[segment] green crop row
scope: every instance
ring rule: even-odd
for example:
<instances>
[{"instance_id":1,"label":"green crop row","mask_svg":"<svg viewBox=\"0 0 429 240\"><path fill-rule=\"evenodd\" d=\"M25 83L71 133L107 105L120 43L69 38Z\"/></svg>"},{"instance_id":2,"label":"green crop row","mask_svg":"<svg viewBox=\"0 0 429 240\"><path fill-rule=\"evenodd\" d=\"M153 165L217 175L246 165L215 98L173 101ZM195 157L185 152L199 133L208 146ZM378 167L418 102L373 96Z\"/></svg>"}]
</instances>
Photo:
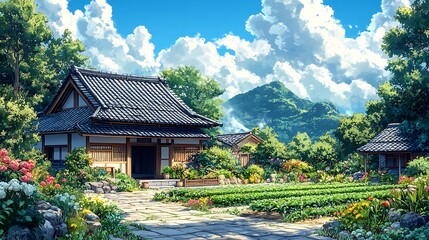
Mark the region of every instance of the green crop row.
<instances>
[{"instance_id":1,"label":"green crop row","mask_svg":"<svg viewBox=\"0 0 429 240\"><path fill-rule=\"evenodd\" d=\"M284 220L288 222L294 222L304 220L313 219L325 216L333 216L333 212L338 212L345 209L349 206L349 203L345 204L331 205L328 206L322 207L313 207L307 208L300 210L291 211L290 213L284 215Z\"/></svg>"},{"instance_id":2,"label":"green crop row","mask_svg":"<svg viewBox=\"0 0 429 240\"><path fill-rule=\"evenodd\" d=\"M310 189L303 191L299 191L297 190L293 191L271 192L244 193L231 194L219 195L215 195L210 197L212 201L215 205L225 207L241 205L247 205L257 200L268 199L274 199L295 197L306 196L319 196L336 194L341 193L348 193L353 192L357 193L371 191L392 189L395 185L379 185L375 186L364 186L341 188L315 189ZM183 199L186 201L189 199Z\"/></svg>"},{"instance_id":3,"label":"green crop row","mask_svg":"<svg viewBox=\"0 0 429 240\"><path fill-rule=\"evenodd\" d=\"M174 189L168 192L168 194L171 200L190 199L194 199L202 197L211 197L216 195L235 194L266 192L294 191L301 190L322 189L345 188L360 186L369 186L365 183L339 183L337 184L310 184L288 185L254 185L234 187L210 188L191 188L193 189L186 188Z\"/></svg>"},{"instance_id":4,"label":"green crop row","mask_svg":"<svg viewBox=\"0 0 429 240\"><path fill-rule=\"evenodd\" d=\"M255 211L270 212L277 212L284 215L284 216L294 211L301 210L308 208L314 208L323 207L331 205L336 205L350 203L357 201L361 199L365 199L371 196L378 198L386 198L390 194L391 190L379 190L377 191L358 192L331 194L333 195L321 195L316 197L312 196L293 197L289 198L279 199L268 199L255 201L250 204L250 209Z\"/></svg>"}]
</instances>

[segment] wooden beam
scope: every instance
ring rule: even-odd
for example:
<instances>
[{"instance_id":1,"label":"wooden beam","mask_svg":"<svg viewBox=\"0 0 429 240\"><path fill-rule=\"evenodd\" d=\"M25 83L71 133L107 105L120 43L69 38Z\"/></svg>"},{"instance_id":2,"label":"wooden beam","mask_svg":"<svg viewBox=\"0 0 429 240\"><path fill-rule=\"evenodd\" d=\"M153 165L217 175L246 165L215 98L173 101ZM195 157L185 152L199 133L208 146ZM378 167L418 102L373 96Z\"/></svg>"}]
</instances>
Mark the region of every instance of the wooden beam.
<instances>
[{"instance_id":1,"label":"wooden beam","mask_svg":"<svg viewBox=\"0 0 429 240\"><path fill-rule=\"evenodd\" d=\"M90 143L90 137L86 136L86 146L85 144L86 153L89 153Z\"/></svg>"},{"instance_id":2,"label":"wooden beam","mask_svg":"<svg viewBox=\"0 0 429 240\"><path fill-rule=\"evenodd\" d=\"M71 153L72 151L72 133L67 133L67 139L68 153Z\"/></svg>"}]
</instances>

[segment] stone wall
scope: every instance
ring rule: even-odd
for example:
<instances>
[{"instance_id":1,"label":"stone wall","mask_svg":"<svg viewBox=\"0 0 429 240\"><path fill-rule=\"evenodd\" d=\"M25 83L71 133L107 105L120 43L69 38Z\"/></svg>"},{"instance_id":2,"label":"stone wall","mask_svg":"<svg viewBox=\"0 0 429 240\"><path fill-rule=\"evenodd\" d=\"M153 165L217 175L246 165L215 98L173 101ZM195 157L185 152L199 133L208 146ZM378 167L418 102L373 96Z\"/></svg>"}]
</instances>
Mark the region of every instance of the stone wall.
<instances>
[{"instance_id":1,"label":"stone wall","mask_svg":"<svg viewBox=\"0 0 429 240\"><path fill-rule=\"evenodd\" d=\"M85 182L86 190L83 191L86 193L95 193L100 194L111 193L115 193L117 189L117 187L114 182L115 182L114 179L109 179L109 181L103 180L104 181L94 182Z\"/></svg>"}]
</instances>

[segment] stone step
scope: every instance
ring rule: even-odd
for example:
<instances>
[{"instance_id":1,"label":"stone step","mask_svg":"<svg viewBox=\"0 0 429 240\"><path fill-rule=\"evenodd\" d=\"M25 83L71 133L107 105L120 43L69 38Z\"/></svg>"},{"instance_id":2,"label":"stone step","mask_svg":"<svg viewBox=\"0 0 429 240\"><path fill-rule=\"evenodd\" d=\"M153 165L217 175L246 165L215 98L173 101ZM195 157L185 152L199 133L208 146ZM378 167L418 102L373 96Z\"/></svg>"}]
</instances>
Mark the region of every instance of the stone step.
<instances>
[{"instance_id":1,"label":"stone step","mask_svg":"<svg viewBox=\"0 0 429 240\"><path fill-rule=\"evenodd\" d=\"M144 183L149 183L149 188L168 188L175 187L178 181L181 181L178 179L150 179L146 180L139 180L140 185L142 185Z\"/></svg>"}]
</instances>

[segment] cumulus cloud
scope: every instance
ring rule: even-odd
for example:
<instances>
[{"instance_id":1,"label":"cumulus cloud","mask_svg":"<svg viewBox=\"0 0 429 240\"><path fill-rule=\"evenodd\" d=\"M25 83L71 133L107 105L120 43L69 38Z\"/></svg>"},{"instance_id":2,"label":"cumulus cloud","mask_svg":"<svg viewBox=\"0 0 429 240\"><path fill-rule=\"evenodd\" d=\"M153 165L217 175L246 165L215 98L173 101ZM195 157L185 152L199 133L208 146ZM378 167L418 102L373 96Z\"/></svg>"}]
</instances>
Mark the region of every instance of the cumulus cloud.
<instances>
[{"instance_id":1,"label":"cumulus cloud","mask_svg":"<svg viewBox=\"0 0 429 240\"><path fill-rule=\"evenodd\" d=\"M365 101L376 98L376 88L382 82L388 80L389 74L385 69L387 58L380 48L385 32L395 24L393 17L397 7L410 4L410 0L382 0L381 12L374 14L368 27L355 38L347 38L344 28L334 16L334 11L321 0L262 0L262 8L260 13L250 16L246 22L246 30L254 36L253 41L246 40L232 34L226 34L217 39L205 39L203 35L180 37L170 48L161 50L157 55L154 51L154 45L151 41L152 36L144 25L138 26L127 36L120 36L112 19L112 7L104 0L93 0L82 9L70 13L67 0L36 0L39 10L47 14L50 26L58 37L66 29L70 29L74 36L84 42L92 65L102 70L114 71L135 74L158 74L162 69L192 64L204 74L218 80L227 91L223 97L227 99L235 95L271 81L279 80L299 96L316 101L330 101L337 105L341 111L349 113L363 111ZM223 52L224 47L229 51Z\"/></svg>"}]
</instances>

